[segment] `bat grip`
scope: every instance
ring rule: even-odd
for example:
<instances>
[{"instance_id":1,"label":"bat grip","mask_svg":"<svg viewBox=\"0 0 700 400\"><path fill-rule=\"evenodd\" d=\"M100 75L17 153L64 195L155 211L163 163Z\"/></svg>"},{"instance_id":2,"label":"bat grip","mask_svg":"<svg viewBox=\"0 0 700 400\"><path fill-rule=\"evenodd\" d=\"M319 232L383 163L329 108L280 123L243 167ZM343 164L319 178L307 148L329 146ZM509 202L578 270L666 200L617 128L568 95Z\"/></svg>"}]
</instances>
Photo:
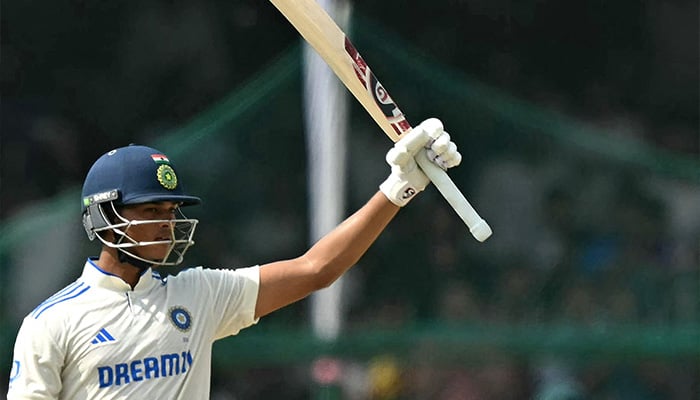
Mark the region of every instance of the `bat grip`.
<instances>
[{"instance_id":1,"label":"bat grip","mask_svg":"<svg viewBox=\"0 0 700 400\"><path fill-rule=\"evenodd\" d=\"M484 219L481 218L454 183L445 171L436 165L427 158L426 151L422 150L417 153L415 158L421 169L432 182L438 190L469 228L472 235L480 242L484 241L493 234L491 229Z\"/></svg>"}]
</instances>

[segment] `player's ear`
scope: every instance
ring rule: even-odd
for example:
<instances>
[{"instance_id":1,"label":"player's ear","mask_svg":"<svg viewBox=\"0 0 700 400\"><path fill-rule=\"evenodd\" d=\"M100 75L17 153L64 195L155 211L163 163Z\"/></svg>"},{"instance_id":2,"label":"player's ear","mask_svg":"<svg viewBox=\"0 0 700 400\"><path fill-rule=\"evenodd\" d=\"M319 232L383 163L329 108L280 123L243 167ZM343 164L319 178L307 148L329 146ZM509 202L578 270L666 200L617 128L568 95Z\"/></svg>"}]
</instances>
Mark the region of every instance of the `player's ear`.
<instances>
[{"instance_id":1,"label":"player's ear","mask_svg":"<svg viewBox=\"0 0 700 400\"><path fill-rule=\"evenodd\" d=\"M107 218L112 225L117 224L117 223L121 222L120 218L117 216L122 214L123 206L116 206L116 205L113 207L105 207L104 211Z\"/></svg>"},{"instance_id":2,"label":"player's ear","mask_svg":"<svg viewBox=\"0 0 700 400\"><path fill-rule=\"evenodd\" d=\"M104 207L104 214L107 219L111 225L115 225L122 222L120 217L123 207L114 205L114 207ZM105 239L111 242L115 243L117 240L117 236L114 231L115 230L110 229L105 232Z\"/></svg>"}]
</instances>

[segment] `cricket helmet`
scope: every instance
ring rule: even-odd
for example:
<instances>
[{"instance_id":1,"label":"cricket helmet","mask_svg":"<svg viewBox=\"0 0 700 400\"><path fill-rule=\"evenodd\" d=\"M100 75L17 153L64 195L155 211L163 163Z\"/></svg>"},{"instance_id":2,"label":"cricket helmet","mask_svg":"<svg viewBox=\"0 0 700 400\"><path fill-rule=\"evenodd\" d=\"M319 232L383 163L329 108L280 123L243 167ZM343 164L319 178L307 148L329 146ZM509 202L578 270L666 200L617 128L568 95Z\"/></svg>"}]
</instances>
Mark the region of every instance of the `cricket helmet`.
<instances>
[{"instance_id":1,"label":"cricket helmet","mask_svg":"<svg viewBox=\"0 0 700 400\"><path fill-rule=\"evenodd\" d=\"M140 267L156 265L178 265L182 260L185 252L194 242L192 238L198 221L194 219L187 219L178 208L178 217L166 220L129 220L123 217L119 211L122 207L130 205L168 201L178 203L181 207L201 203L200 198L186 194L178 177L174 166L165 154L153 148L139 145L130 145L125 147L114 149L103 155L93 164L87 175L82 188L82 202L83 224L90 241L97 238L105 245L117 249L126 255L126 261ZM136 225L169 223L171 230L171 240L145 242L135 240L126 233L129 228ZM166 243L171 246L163 260L147 260L135 254L132 248L151 245L161 245ZM108 240L104 234L111 230L114 234L113 240Z\"/></svg>"}]
</instances>

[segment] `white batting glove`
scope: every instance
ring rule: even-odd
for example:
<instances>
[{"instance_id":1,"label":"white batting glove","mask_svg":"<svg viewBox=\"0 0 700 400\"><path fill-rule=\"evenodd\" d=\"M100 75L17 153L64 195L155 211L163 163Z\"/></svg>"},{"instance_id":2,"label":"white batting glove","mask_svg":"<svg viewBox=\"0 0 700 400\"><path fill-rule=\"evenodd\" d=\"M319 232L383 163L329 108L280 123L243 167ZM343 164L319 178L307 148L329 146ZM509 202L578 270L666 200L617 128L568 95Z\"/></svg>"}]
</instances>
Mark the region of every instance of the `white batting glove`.
<instances>
[{"instance_id":1,"label":"white batting glove","mask_svg":"<svg viewBox=\"0 0 700 400\"><path fill-rule=\"evenodd\" d=\"M415 195L424 190L430 181L418 166L414 158L419 151L426 151L427 158L444 170L459 165L462 159L456 145L452 142L448 133L444 131L442 122L434 117L424 121L396 143L387 153L386 160L391 167L391 175L378 187L391 202L401 207L405 206Z\"/></svg>"}]
</instances>

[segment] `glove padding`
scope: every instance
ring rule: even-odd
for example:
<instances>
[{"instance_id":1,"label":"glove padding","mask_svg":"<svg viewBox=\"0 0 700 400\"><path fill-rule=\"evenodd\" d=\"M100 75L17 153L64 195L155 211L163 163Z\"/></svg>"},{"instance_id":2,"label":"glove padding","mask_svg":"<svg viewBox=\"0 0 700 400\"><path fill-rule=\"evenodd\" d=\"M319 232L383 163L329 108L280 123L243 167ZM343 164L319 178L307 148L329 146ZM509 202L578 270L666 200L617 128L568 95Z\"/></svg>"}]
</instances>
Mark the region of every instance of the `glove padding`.
<instances>
[{"instance_id":1,"label":"glove padding","mask_svg":"<svg viewBox=\"0 0 700 400\"><path fill-rule=\"evenodd\" d=\"M387 153L386 160L391 167L391 175L378 187L391 202L401 207L405 206L416 194L424 190L430 181L417 164L414 157L420 151L426 151L427 158L444 170L459 165L462 158L455 143L451 141L449 134L444 131L442 122L434 117L424 121L396 143Z\"/></svg>"}]
</instances>

